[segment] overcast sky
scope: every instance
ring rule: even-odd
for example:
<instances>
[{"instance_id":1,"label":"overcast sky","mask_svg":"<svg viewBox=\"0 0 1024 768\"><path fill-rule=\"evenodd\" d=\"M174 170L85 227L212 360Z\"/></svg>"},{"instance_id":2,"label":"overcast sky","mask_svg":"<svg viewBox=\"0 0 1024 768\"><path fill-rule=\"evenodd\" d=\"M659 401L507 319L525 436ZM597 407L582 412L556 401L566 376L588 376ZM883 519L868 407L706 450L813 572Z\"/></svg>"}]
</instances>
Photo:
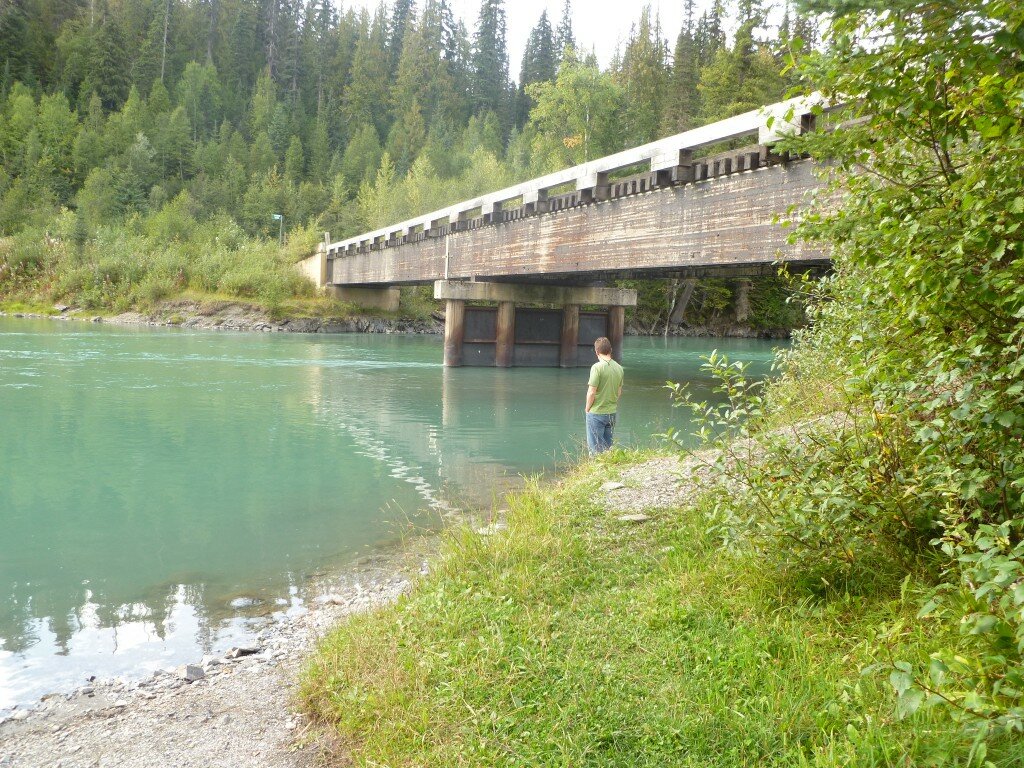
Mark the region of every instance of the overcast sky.
<instances>
[{"instance_id":1,"label":"overcast sky","mask_svg":"<svg viewBox=\"0 0 1024 768\"><path fill-rule=\"evenodd\" d=\"M618 43L624 45L632 25L638 22L643 6L650 4L654 12L660 15L663 37L667 39L672 50L683 22L683 0L572 0L574 33L581 48L586 51L595 50L602 68L610 63ZM547 10L552 27L556 29L560 19L563 0L506 0L505 4L508 30L508 42L510 61L510 76L518 81L522 55L529 34L543 11ZM471 36L476 25L481 0L451 0L452 11L464 21ZM344 8L363 7L374 9L380 0L340 0ZM701 13L710 0L697 0L697 16ZM422 2L418 2L416 10L422 10ZM390 8L392 4L389 0L385 4Z\"/></svg>"}]
</instances>

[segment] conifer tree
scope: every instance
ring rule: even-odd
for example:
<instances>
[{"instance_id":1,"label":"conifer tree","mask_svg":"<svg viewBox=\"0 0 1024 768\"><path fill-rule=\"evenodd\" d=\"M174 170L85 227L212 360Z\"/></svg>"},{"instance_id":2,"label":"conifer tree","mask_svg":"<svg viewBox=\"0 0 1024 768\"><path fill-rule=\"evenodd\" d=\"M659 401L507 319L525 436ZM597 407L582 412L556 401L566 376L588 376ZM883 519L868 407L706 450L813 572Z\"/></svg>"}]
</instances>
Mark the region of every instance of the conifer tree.
<instances>
[{"instance_id":1,"label":"conifer tree","mask_svg":"<svg viewBox=\"0 0 1024 768\"><path fill-rule=\"evenodd\" d=\"M530 34L524 52L520 74L516 108L517 112L515 122L516 126L521 127L526 121L533 103L526 93L526 86L538 82L554 81L557 73L558 61L554 34L545 10Z\"/></svg>"},{"instance_id":2,"label":"conifer tree","mask_svg":"<svg viewBox=\"0 0 1024 768\"><path fill-rule=\"evenodd\" d=\"M651 20L651 8L648 4L642 11L638 28L634 29L627 44L618 76L625 95L625 127L627 143L642 144L653 140L657 137L663 121L667 81L666 57L658 20Z\"/></svg>"},{"instance_id":3,"label":"conifer tree","mask_svg":"<svg viewBox=\"0 0 1024 768\"><path fill-rule=\"evenodd\" d=\"M577 45L573 29L572 18L571 0L564 0L562 10L560 21L558 26L555 40L559 62L565 61L567 55L567 51L575 51Z\"/></svg>"},{"instance_id":4,"label":"conifer tree","mask_svg":"<svg viewBox=\"0 0 1024 768\"><path fill-rule=\"evenodd\" d=\"M415 0L395 0L391 15L388 21L387 40L387 48L390 72L392 77L397 70L407 34L414 23L416 16Z\"/></svg>"},{"instance_id":5,"label":"conifer tree","mask_svg":"<svg viewBox=\"0 0 1024 768\"><path fill-rule=\"evenodd\" d=\"M504 0L482 0L473 44L471 94L474 114L481 114L489 110L498 115L504 121L508 111L509 81L509 69L506 37L507 33Z\"/></svg>"},{"instance_id":6,"label":"conifer tree","mask_svg":"<svg viewBox=\"0 0 1024 768\"><path fill-rule=\"evenodd\" d=\"M677 38L667 90L667 99L665 114L665 134L672 134L694 127L694 122L699 110L699 99L698 84L700 74L694 15L695 9L695 0L686 0L684 25Z\"/></svg>"},{"instance_id":7,"label":"conifer tree","mask_svg":"<svg viewBox=\"0 0 1024 768\"><path fill-rule=\"evenodd\" d=\"M343 110L348 121L353 124L374 124L381 135L386 135L389 125L390 87L386 45L386 21L382 6L377 11L366 35L360 38L356 47L350 81L343 97Z\"/></svg>"}]
</instances>

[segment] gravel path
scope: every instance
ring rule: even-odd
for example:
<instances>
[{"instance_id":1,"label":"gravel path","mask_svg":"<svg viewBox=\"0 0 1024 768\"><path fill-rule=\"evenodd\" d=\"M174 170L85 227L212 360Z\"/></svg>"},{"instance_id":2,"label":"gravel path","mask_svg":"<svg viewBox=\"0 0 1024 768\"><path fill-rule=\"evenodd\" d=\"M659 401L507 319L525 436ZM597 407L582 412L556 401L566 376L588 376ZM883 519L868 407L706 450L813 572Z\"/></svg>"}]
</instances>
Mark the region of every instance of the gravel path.
<instances>
[{"instance_id":1,"label":"gravel path","mask_svg":"<svg viewBox=\"0 0 1024 768\"><path fill-rule=\"evenodd\" d=\"M403 573L392 569L368 582L323 585L329 589L302 615L272 625L260 635L257 648L233 649L221 658L205 657L203 662L160 673L144 681L97 681L69 695L48 696L35 710L21 710L0 725L0 768L304 768L319 765L320 746L295 707L296 680L303 660L318 638L347 615L389 602L408 589L413 577L407 565Z\"/></svg>"},{"instance_id":2,"label":"gravel path","mask_svg":"<svg viewBox=\"0 0 1024 768\"><path fill-rule=\"evenodd\" d=\"M604 484L602 501L608 510L628 513L634 513L682 506L698 495L719 473L711 466L716 454L710 450L683 456L660 456L627 468L620 472L617 480Z\"/></svg>"}]
</instances>

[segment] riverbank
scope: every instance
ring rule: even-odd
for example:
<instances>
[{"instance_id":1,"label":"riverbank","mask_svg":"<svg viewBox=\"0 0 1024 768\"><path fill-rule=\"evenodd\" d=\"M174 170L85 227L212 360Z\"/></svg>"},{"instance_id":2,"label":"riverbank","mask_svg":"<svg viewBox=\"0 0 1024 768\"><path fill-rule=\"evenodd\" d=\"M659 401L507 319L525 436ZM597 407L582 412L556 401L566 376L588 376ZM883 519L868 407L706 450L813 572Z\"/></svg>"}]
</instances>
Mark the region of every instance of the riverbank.
<instances>
[{"instance_id":1,"label":"riverbank","mask_svg":"<svg viewBox=\"0 0 1024 768\"><path fill-rule=\"evenodd\" d=\"M358 586L334 587L309 613L264 635L257 655L207 661L199 681L185 683L186 668L137 685L105 684L44 702L38 711L0 726L0 766L122 766L136 768L262 765L274 768L309 768L320 765L452 765L627 764L639 766L812 766L924 764L939 754L962 758L977 747L977 733L959 727L937 708L900 714L890 684L891 658L924 658L946 628L915 620L916 604L906 596L923 586L910 578L895 592L866 595L836 594L817 600L800 599L738 548L724 548L707 523L713 512L707 492L720 478L712 452L689 455L617 451L578 466L554 486L535 483L509 497L505 521L483 529L451 529L426 570L419 560ZM1022 758L1013 737L983 739L992 766L1020 766Z\"/></svg>"},{"instance_id":2,"label":"riverbank","mask_svg":"<svg viewBox=\"0 0 1024 768\"><path fill-rule=\"evenodd\" d=\"M555 487L533 486L509 499L508 529L491 536L450 534L431 571L400 603L349 619L327 638L302 677L304 709L318 728L338 737L332 761L356 765L589 765L759 767L974 764L981 753L995 766L1024 765L1018 737L961 726L941 707L902 708L892 688L901 680L895 659L927 664L930 652L956 628L918 618L916 599L929 585L911 574L901 585L869 593L801 594L739 541L723 547L708 489L720 481L714 454L678 455L614 452L580 466Z\"/></svg>"},{"instance_id":3,"label":"riverbank","mask_svg":"<svg viewBox=\"0 0 1024 768\"><path fill-rule=\"evenodd\" d=\"M228 768L249 768L254 765L278 768L300 768L316 765L320 748L296 702L294 685L301 665L318 639L348 616L387 604L408 590L417 573L425 569L433 541L422 540L405 552L366 557L340 572L322 577L310 589L315 596L300 614L268 622L251 646L230 649L226 654L195 659L195 663L161 671L143 680L94 680L67 694L50 694L34 707L18 709L0 723L0 767L5 768L93 768L101 765L122 768L205 768L211 764Z\"/></svg>"},{"instance_id":4,"label":"riverbank","mask_svg":"<svg viewBox=\"0 0 1024 768\"><path fill-rule=\"evenodd\" d=\"M215 300L180 299L163 302L145 312L133 311L116 314L97 314L81 308L57 305L49 311L33 308L4 311L0 310L0 316L37 319L72 320L123 325L141 325L153 327L176 327L207 330L227 330L259 332L340 333L388 333L437 334L443 332L443 321L433 318L387 317L357 314L310 316L297 311L294 315L276 316L259 305L229 300Z\"/></svg>"},{"instance_id":5,"label":"riverbank","mask_svg":"<svg viewBox=\"0 0 1024 768\"><path fill-rule=\"evenodd\" d=\"M257 332L427 334L442 334L444 327L443 310L439 309L428 317L399 317L358 314L312 316L294 310L284 315L270 313L261 305L222 299L204 301L186 298L166 301L147 311L131 311L118 314L99 314L76 307L57 305L51 308L31 307L5 311L0 308L0 317L70 320L156 327L176 327L209 330L231 330ZM743 324L724 321L709 325L677 326L669 329L668 337L691 338L788 339L792 331L787 328L756 328ZM631 336L663 336L663 330L653 334L633 323L626 326L625 333Z\"/></svg>"}]
</instances>

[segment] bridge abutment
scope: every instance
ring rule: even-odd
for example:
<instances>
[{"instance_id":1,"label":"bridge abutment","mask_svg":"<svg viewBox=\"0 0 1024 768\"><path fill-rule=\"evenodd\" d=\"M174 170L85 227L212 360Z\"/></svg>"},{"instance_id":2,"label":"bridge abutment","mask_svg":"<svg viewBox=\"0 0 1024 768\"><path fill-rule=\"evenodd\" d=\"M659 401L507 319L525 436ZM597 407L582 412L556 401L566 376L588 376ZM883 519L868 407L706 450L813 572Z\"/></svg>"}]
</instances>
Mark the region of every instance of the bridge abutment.
<instances>
[{"instance_id":1,"label":"bridge abutment","mask_svg":"<svg viewBox=\"0 0 1024 768\"><path fill-rule=\"evenodd\" d=\"M388 312L398 312L400 303L400 289L396 287L384 287L378 288L370 287L330 285L326 288L335 299L356 305L364 309L378 310Z\"/></svg>"},{"instance_id":2,"label":"bridge abutment","mask_svg":"<svg viewBox=\"0 0 1024 768\"><path fill-rule=\"evenodd\" d=\"M447 367L470 366L536 366L573 367L590 364L593 357L592 346L596 337L607 336L613 345L613 356L621 361L625 307L636 305L636 291L616 288L445 281L435 282L435 298L446 300L444 363ZM582 311L581 306L608 307L597 311Z\"/></svg>"}]
</instances>

